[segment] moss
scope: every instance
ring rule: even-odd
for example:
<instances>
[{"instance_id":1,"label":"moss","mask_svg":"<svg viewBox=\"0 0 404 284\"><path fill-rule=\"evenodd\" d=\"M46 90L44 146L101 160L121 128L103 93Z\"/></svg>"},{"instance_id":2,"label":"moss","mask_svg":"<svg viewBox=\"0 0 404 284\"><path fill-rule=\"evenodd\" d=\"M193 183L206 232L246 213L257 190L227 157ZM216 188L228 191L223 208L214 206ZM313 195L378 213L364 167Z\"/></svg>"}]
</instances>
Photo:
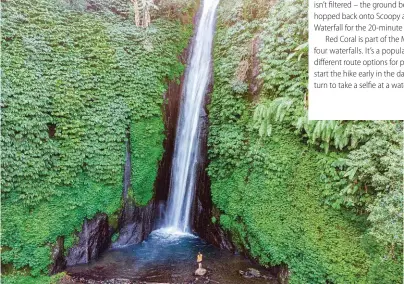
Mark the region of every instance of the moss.
<instances>
[{"instance_id":1,"label":"moss","mask_svg":"<svg viewBox=\"0 0 404 284\"><path fill-rule=\"evenodd\" d=\"M115 230L119 229L118 228L119 217L120 211L120 210L119 210L108 216L108 220L109 226L110 226Z\"/></svg>"},{"instance_id":2,"label":"moss","mask_svg":"<svg viewBox=\"0 0 404 284\"><path fill-rule=\"evenodd\" d=\"M192 32L192 25L157 18L149 29L137 28L130 19L123 19L115 15L105 14L101 11L92 13L77 13L72 9L60 8L57 3L42 0L24 1L7 1L3 6L4 27L3 32L4 47L2 51L3 66L2 79L4 83L3 101L8 107L4 109L3 145L2 158L5 170L2 176L2 194L5 199L23 203L28 206L32 206L55 195L61 195L60 186L71 184L79 173L84 171L92 180L107 184L121 183L125 151L126 130L133 124L136 149L140 151L149 151L141 140L150 137L153 151L138 153L142 155L153 154L153 164L157 163L161 150L163 122L161 109L163 101L162 95L167 87L167 81L177 79L185 69L178 57L187 45ZM144 133L136 127L150 123L150 128ZM143 204L150 196L139 196L139 202ZM136 168L134 178L142 179ZM147 191L151 182L147 181ZM153 177L151 172L146 179ZM134 182L142 184L142 180Z\"/></svg>"},{"instance_id":3,"label":"moss","mask_svg":"<svg viewBox=\"0 0 404 284\"><path fill-rule=\"evenodd\" d=\"M238 85L249 84L248 79L237 77L240 61L251 63L251 45L260 29L265 29L268 21L279 19L275 24L292 33L280 39L277 34L262 33L264 39L260 50L269 53L289 53L288 43L294 45L294 40L298 39L291 28L304 27L299 23L284 21L288 15L301 11L300 19L306 20L307 10L301 1L290 5L296 5L296 9L289 9L287 5L280 5L280 11L276 18L248 21L239 13L227 13L222 7L235 6L235 10L251 1L237 1L238 7L233 1L222 0L220 6L214 52L214 89L209 107L209 123L208 151L210 161L208 172L211 178L212 201L221 212L219 220L221 226L230 232L232 239L240 249L245 251L260 263L267 266L286 264L291 272L290 283L380 283L387 279L385 283L402 283L401 265L402 253L398 248L395 259L389 257L383 246L366 233L369 227L365 216L359 216L343 208L333 208L328 206L323 192L339 192L338 179L326 175L333 170L332 164L347 153L336 151L327 155L317 147L307 145L300 134L290 131L295 128L286 122L273 125L271 137L260 137L257 125L252 116L258 99L251 101L251 95L246 88L234 88L235 80ZM287 92L301 98L295 85L298 73L281 60L270 61L291 76L273 68L261 70L261 78L267 73L274 77L283 88L276 89L263 88L260 98L273 96ZM275 50L267 41L275 42ZM265 61L263 68L269 64Z\"/></svg>"},{"instance_id":4,"label":"moss","mask_svg":"<svg viewBox=\"0 0 404 284\"><path fill-rule=\"evenodd\" d=\"M222 212L220 223L223 227L231 231L238 246L245 249L263 265L287 264L292 274L291 283L321 283L326 280L335 283L367 283L367 276L371 259L361 242L362 231L354 226L349 215L325 207L322 203L321 188L323 187L319 174L322 170L322 160L325 155L303 145L294 135L278 129L272 140L261 145L261 150L271 155L267 162L274 168L263 174L261 169L253 166L236 169L228 178L220 179L212 178L212 193L214 202ZM389 276L397 279L393 274Z\"/></svg>"},{"instance_id":5,"label":"moss","mask_svg":"<svg viewBox=\"0 0 404 284\"><path fill-rule=\"evenodd\" d=\"M112 243L113 242L116 242L118 240L119 236L119 232L115 233L114 233L111 238Z\"/></svg>"},{"instance_id":6,"label":"moss","mask_svg":"<svg viewBox=\"0 0 404 284\"><path fill-rule=\"evenodd\" d=\"M16 270L27 266L33 276L40 277L41 273L46 273L50 260L50 248L58 236L65 236L65 245L67 249L77 241L74 232L80 230L84 218L90 218L100 211L114 215L121 205L122 181L125 153L126 131L131 126L132 132L133 184L136 202L143 205L147 203L153 195L153 185L163 148L162 95L165 91L169 80L174 80L182 74L184 67L178 57L187 45L192 32L192 25L162 18L156 19L149 29L137 28L131 20L101 10L89 12L79 11L73 6L56 1L36 0L11 0L2 4L2 97L5 106L2 116L2 202L2 245L12 248L2 254L2 264L12 264ZM109 5L127 5L118 1ZM116 218L111 217L112 223L116 225Z\"/></svg>"},{"instance_id":7,"label":"moss","mask_svg":"<svg viewBox=\"0 0 404 284\"><path fill-rule=\"evenodd\" d=\"M134 181L132 185L134 194L134 199L138 205L146 205L152 198L154 194L154 184L157 174L158 166L164 151L163 145L164 135L164 124L161 117L154 117L149 119L136 122L131 125L131 140L132 176Z\"/></svg>"},{"instance_id":8,"label":"moss","mask_svg":"<svg viewBox=\"0 0 404 284\"><path fill-rule=\"evenodd\" d=\"M58 283L60 279L62 279L65 275L65 273L61 273L48 277L50 276L31 277L33 276L22 275L16 274L8 276L2 276L2 280L4 284L54 284Z\"/></svg>"},{"instance_id":9,"label":"moss","mask_svg":"<svg viewBox=\"0 0 404 284\"><path fill-rule=\"evenodd\" d=\"M61 197L55 196L51 198L46 202L42 202L33 208L23 207L18 204L8 204L2 208L2 219L3 223L2 230L2 240L3 244L12 248L11 250L2 253L2 263L12 263L16 270L27 265L31 268L31 275L38 276L42 273L47 273L47 268L50 263L50 244L54 243L58 236L65 236L66 240L65 244L66 250L74 244L73 233L80 230L83 220L86 218L91 219L97 212L104 212L108 214L113 214L120 205L121 200L121 185L111 186L106 186L92 181L85 175L81 175L76 181L72 187L65 188Z\"/></svg>"}]
</instances>

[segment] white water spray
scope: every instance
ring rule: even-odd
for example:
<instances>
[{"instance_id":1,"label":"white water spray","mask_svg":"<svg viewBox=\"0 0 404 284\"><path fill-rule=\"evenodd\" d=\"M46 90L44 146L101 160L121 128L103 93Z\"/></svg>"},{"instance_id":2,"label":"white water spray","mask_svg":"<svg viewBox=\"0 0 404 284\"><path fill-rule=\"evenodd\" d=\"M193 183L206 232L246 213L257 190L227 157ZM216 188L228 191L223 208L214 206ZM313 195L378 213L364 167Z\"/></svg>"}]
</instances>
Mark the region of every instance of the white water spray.
<instances>
[{"instance_id":1,"label":"white water spray","mask_svg":"<svg viewBox=\"0 0 404 284\"><path fill-rule=\"evenodd\" d=\"M184 90L176 136L172 171L171 176L170 193L165 223L165 227L171 231L190 232L190 218L191 210L195 188L196 166L198 161L200 149L199 150L200 118L203 100L206 93L209 82L210 74L213 36L214 36L216 10L219 0L204 0L199 22L192 46L190 61L186 72Z\"/></svg>"}]
</instances>

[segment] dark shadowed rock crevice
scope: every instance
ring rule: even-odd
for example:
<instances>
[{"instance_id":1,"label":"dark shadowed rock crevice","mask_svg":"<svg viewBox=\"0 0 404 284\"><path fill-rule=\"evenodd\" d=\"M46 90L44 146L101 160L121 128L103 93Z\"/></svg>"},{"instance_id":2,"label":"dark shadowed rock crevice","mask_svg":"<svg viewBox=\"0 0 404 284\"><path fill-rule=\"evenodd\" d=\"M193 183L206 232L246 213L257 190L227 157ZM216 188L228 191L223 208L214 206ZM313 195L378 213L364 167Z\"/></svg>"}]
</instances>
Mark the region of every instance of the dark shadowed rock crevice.
<instances>
[{"instance_id":1,"label":"dark shadowed rock crevice","mask_svg":"<svg viewBox=\"0 0 404 284\"><path fill-rule=\"evenodd\" d=\"M155 211L154 201L150 201L148 205L141 207L136 205L134 200L130 197L129 191L131 187L131 166L130 137L128 137L126 144L126 156L123 183L123 192L122 196L124 205L123 205L118 222L118 226L119 236L116 242L112 244L112 247L117 247L127 245L140 243L149 235L153 228Z\"/></svg>"},{"instance_id":2,"label":"dark shadowed rock crevice","mask_svg":"<svg viewBox=\"0 0 404 284\"><path fill-rule=\"evenodd\" d=\"M192 214L193 226L194 231L203 239L216 246L222 249L226 249L231 251L235 251L235 248L226 232L221 228L219 224L213 222L212 218L214 217L214 207L211 198L210 180L206 170L209 163L208 156L208 151L207 144L209 124L208 115L205 108L202 113L201 122L202 120L200 137L201 141L200 147L201 151L201 157L200 155L197 171L197 175L196 190ZM209 102L209 96L206 96L205 103L205 107ZM213 88L213 83L211 83L209 88L211 93Z\"/></svg>"},{"instance_id":3,"label":"dark shadowed rock crevice","mask_svg":"<svg viewBox=\"0 0 404 284\"><path fill-rule=\"evenodd\" d=\"M80 233L78 233L79 242L69 249L68 254L66 258L66 262L67 266L86 263L96 258L109 247L110 243L110 233L108 221L108 216L104 213L98 214L93 218L89 220L85 220Z\"/></svg>"},{"instance_id":4,"label":"dark shadowed rock crevice","mask_svg":"<svg viewBox=\"0 0 404 284\"><path fill-rule=\"evenodd\" d=\"M108 215L102 213L98 213L91 219L85 219L81 231L76 234L78 241L68 251L65 257L64 238L63 236L58 237L56 243L51 248L51 264L49 267L49 275L56 274L65 270L67 266L73 266L79 264L84 264L96 259L105 251L110 247L112 232L108 220Z\"/></svg>"},{"instance_id":5,"label":"dark shadowed rock crevice","mask_svg":"<svg viewBox=\"0 0 404 284\"><path fill-rule=\"evenodd\" d=\"M178 84L176 81L169 82L167 91L164 95L165 102L163 106L163 117L165 128L165 139L163 143L164 151L163 156L159 164L155 187L156 192L155 197L155 205L163 204L167 201L168 197L170 181L171 181L171 172L175 141L177 124L179 114L179 110L181 101L184 78L185 74L180 77ZM185 65L188 55L188 48L185 49L180 57L181 62Z\"/></svg>"},{"instance_id":6,"label":"dark shadowed rock crevice","mask_svg":"<svg viewBox=\"0 0 404 284\"><path fill-rule=\"evenodd\" d=\"M58 273L63 271L66 267L66 260L64 254L64 237L62 236L57 238L56 244L51 247L51 260L52 262L49 268L49 275L57 274Z\"/></svg>"},{"instance_id":7,"label":"dark shadowed rock crevice","mask_svg":"<svg viewBox=\"0 0 404 284\"><path fill-rule=\"evenodd\" d=\"M168 87L166 92L164 95L164 103L162 109L165 131L165 139L163 143L164 151L163 156L159 164L157 176L155 184L155 196L154 201L158 209L156 217L157 219L161 219L165 216L161 216L164 212L166 202L168 198L171 179L171 173L175 142L180 106L183 95L185 71L178 80L168 82ZM189 60L190 53L192 52L192 48L193 36L189 42L188 47L184 49L179 59L182 64L186 65ZM197 0L192 11L190 11L188 16L192 19L193 26L195 27L199 16L198 9L201 1Z\"/></svg>"}]
</instances>

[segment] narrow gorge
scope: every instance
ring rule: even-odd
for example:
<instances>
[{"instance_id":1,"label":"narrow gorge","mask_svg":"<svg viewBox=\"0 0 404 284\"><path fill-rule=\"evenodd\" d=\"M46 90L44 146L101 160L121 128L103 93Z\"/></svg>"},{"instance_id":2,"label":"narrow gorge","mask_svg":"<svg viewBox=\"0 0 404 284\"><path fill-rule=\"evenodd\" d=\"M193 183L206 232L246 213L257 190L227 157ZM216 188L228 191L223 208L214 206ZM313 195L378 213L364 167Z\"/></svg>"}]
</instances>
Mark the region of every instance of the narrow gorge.
<instances>
[{"instance_id":1,"label":"narrow gorge","mask_svg":"<svg viewBox=\"0 0 404 284\"><path fill-rule=\"evenodd\" d=\"M234 246L219 227L211 224L211 209L210 188L200 182L204 177L207 158L206 147L207 140L205 103L212 72L212 53L216 11L219 0L206 0L201 3L201 7L196 15L195 33L188 49L189 53L187 66L182 83L176 91L176 100L177 104L166 110L166 131L168 127L169 116L175 113L179 117L172 117L177 123L174 133L168 134L167 137L173 137L172 162L168 161L171 173L162 190L167 199L150 201L148 205L140 207L127 195L131 185L131 155L129 142L127 146L123 190L123 208L120 214L118 226L118 239L111 244L111 248L99 258L99 253L76 264L89 263L85 266L73 266L77 263L67 262L67 272L74 280L83 281L114 279L126 279L130 281L184 282L201 283L209 282L232 283L248 283L247 277L244 281L238 272L250 270L260 274L259 269L264 269L239 256L233 256ZM206 268L195 280L190 277L195 269L194 258L201 251L207 260L203 263L209 270L209 276L205 276ZM277 279L275 269L262 278L262 283L273 283L286 282L286 277ZM89 233L79 236L79 246L85 246L87 251L93 247L89 243ZM86 220L82 232L88 232ZM198 236L199 231L206 240L202 240ZM260 276L255 276L255 282L259 282ZM229 274L229 265L234 273ZM168 90L168 101L172 99ZM70 251L75 252L75 246ZM207 240L212 240L211 245ZM166 107L170 107L169 102Z\"/></svg>"}]
</instances>

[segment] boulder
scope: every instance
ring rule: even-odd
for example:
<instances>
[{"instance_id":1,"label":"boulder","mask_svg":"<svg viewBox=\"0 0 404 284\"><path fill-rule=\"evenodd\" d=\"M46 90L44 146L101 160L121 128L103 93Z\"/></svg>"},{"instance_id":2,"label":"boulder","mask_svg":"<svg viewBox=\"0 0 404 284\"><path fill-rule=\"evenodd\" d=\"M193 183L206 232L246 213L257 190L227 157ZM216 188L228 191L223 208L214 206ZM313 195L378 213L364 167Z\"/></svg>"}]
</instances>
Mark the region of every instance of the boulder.
<instances>
[{"instance_id":1,"label":"boulder","mask_svg":"<svg viewBox=\"0 0 404 284\"><path fill-rule=\"evenodd\" d=\"M259 270L252 268L248 268L247 271L245 271L239 270L239 274L243 276L245 278L260 278L261 276L261 274Z\"/></svg>"},{"instance_id":2,"label":"boulder","mask_svg":"<svg viewBox=\"0 0 404 284\"><path fill-rule=\"evenodd\" d=\"M207 272L207 270L203 268L199 268L195 271L195 275L198 276L204 276Z\"/></svg>"},{"instance_id":3,"label":"boulder","mask_svg":"<svg viewBox=\"0 0 404 284\"><path fill-rule=\"evenodd\" d=\"M86 219L82 227L82 231L78 234L79 240L77 244L70 249L66 258L67 266L86 263L96 258L104 251L109 248L110 240L110 233L108 221L108 216L105 214L97 214L93 219L89 220Z\"/></svg>"},{"instance_id":4,"label":"boulder","mask_svg":"<svg viewBox=\"0 0 404 284\"><path fill-rule=\"evenodd\" d=\"M247 273L248 273L254 277L257 277L255 278L261 277L261 274L259 270L252 268L248 268Z\"/></svg>"},{"instance_id":5,"label":"boulder","mask_svg":"<svg viewBox=\"0 0 404 284\"><path fill-rule=\"evenodd\" d=\"M145 240L152 230L155 211L155 207L154 202L151 202L147 205L142 207L138 206L131 200L125 200L125 203L119 219L119 238L112 245L113 248L128 245L137 244Z\"/></svg>"}]
</instances>

